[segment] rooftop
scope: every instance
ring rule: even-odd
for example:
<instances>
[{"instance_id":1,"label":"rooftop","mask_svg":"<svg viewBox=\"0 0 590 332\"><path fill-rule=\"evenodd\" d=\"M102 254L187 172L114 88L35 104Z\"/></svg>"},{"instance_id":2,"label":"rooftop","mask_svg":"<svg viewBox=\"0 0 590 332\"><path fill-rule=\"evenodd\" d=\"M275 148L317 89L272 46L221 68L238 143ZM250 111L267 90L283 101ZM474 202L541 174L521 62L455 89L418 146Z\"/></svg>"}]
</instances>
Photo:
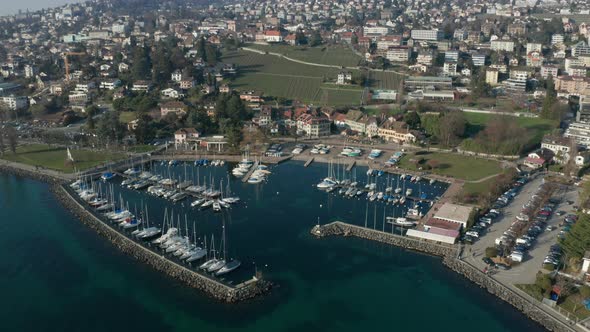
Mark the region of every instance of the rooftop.
<instances>
[{"instance_id":1,"label":"rooftop","mask_svg":"<svg viewBox=\"0 0 590 332\"><path fill-rule=\"evenodd\" d=\"M456 222L464 223L466 224L469 219L471 213L473 209L472 207L449 203L446 203L435 213L434 218L441 219Z\"/></svg>"}]
</instances>

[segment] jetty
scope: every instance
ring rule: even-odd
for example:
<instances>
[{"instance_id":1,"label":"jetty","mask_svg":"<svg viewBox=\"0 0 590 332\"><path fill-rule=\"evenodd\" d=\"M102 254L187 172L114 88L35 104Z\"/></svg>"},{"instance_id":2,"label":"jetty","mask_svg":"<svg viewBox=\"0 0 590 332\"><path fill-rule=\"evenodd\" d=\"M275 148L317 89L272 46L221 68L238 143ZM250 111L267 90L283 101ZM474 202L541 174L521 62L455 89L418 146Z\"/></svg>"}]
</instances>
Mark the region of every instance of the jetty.
<instances>
[{"instance_id":1,"label":"jetty","mask_svg":"<svg viewBox=\"0 0 590 332\"><path fill-rule=\"evenodd\" d=\"M308 167L314 160L314 157L309 158L306 162L305 161L304 167Z\"/></svg>"}]
</instances>

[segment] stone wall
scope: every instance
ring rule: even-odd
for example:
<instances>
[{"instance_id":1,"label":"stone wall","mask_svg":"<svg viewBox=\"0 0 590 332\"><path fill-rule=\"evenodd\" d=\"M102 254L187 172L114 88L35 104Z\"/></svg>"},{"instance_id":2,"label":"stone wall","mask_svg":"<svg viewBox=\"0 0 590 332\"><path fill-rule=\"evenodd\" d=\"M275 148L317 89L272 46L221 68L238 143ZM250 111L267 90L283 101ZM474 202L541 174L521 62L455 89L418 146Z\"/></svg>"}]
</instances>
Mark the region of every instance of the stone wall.
<instances>
[{"instance_id":1,"label":"stone wall","mask_svg":"<svg viewBox=\"0 0 590 332\"><path fill-rule=\"evenodd\" d=\"M552 313L550 308L541 309L542 304L538 302L530 300L510 289L467 263L455 258L445 257L443 260L443 264L452 270L462 275L474 283L485 289L490 293L505 301L513 306L531 319L537 322L550 331L569 332L575 331L573 322L569 325L563 322L557 317L558 313Z\"/></svg>"}]
</instances>

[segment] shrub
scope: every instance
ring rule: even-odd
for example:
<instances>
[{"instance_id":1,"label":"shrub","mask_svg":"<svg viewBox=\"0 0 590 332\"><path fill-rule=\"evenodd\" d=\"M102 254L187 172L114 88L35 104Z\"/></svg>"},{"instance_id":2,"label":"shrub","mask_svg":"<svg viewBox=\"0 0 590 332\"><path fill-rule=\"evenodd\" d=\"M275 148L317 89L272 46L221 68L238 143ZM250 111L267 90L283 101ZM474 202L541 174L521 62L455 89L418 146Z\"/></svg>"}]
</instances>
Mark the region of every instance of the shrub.
<instances>
[{"instance_id":1,"label":"shrub","mask_svg":"<svg viewBox=\"0 0 590 332\"><path fill-rule=\"evenodd\" d=\"M489 247L485 249L485 253L486 257L492 258L490 257L496 257L498 254L498 250L494 247Z\"/></svg>"}]
</instances>

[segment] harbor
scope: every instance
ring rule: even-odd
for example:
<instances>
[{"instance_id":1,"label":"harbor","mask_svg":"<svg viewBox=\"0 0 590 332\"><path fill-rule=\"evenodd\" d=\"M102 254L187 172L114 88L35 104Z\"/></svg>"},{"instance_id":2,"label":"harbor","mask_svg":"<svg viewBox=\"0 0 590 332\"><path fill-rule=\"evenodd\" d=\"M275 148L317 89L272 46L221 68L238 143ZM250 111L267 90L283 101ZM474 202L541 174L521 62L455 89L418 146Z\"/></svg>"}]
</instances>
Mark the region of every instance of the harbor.
<instances>
[{"instance_id":1,"label":"harbor","mask_svg":"<svg viewBox=\"0 0 590 332\"><path fill-rule=\"evenodd\" d=\"M205 176L226 181L229 172L231 192L242 200L221 213L214 213L212 209L202 210L190 207L191 199L176 202L146 193L148 189L136 190L120 185L126 178L117 176L105 182L100 181L97 173L95 181L114 187L116 198L120 194L133 210L135 206L147 205L150 225L163 221L163 211L174 209L174 214L183 217L187 214L190 227L192 219L196 221L197 234L221 236L221 229L225 217L229 247L229 256L242 260L242 266L225 277L225 282L235 280L232 285L240 285L243 280L250 280L257 271L264 279L276 285L263 301L246 302L246 307L237 304L240 311L251 313L252 317L259 317L255 312L272 312L283 319L289 318L273 309L291 307L334 311L349 310L336 303L326 310L325 301L334 297L323 281L327 279L339 289L349 287L333 278L344 273L356 284L338 300L341 304L351 296L369 301L376 305L402 310L401 306L391 305L391 284L402 284L418 293L436 291L425 285L435 284L439 288L465 292L464 283L453 274L448 274L438 260L380 242L354 236L346 239L327 237L321 241L314 240L309 231L319 220L322 225L335 220L353 224L366 232L379 233L385 225L387 234L392 233L388 223L383 224L383 216L392 215L390 210L383 214L383 207L391 209L396 207L377 200L372 202L364 198L347 198L335 193L329 194L316 188L317 183L326 176L329 164L315 163L303 168L304 162L286 162L277 166L269 165L272 173L265 182L255 185L242 182L241 178L231 177L231 170L237 165L226 162L224 166L210 167L194 166L194 160L167 166L154 162L152 173L170 172L176 179L184 177L184 168L192 165L195 170L200 167L199 178ZM150 261L139 260L159 270L154 273L141 269L132 289L156 286L167 298L172 297L198 310L210 313L215 320L232 315L233 309L203 301L200 293L186 292L184 287L170 287L170 283L186 284L184 275L154 257ZM495 299L477 288L466 287L475 302L470 302L472 317L478 317L488 312L486 303ZM513 321L518 313L503 306L493 308L494 316ZM409 296L402 306L418 305L435 308L444 304L434 299L427 304L414 301ZM162 286L140 280L147 274L148 280L158 278L159 271L172 276L173 280L164 279ZM305 305L298 305L302 288L310 288L314 295L305 295ZM538 326L520 319L525 330L538 330ZM129 251L114 242L117 248L136 258L137 249ZM415 285L415 274L421 270L422 286ZM367 168L356 166L357 174L366 176ZM122 269L136 268L127 264L121 267L115 262L108 263ZM88 223L88 218L75 212L78 219ZM419 329L435 327L425 323L417 325ZM411 280L404 276L409 269L413 270ZM493 331L502 326L494 322L490 324ZM167 268L160 270L150 262ZM379 276L366 280L367 275ZM369 291L365 288L369 285L375 285ZM388 283L380 282L384 276ZM125 284L121 291L131 285ZM128 165L121 169L123 174ZM437 281L442 278L442 285Z\"/></svg>"}]
</instances>

